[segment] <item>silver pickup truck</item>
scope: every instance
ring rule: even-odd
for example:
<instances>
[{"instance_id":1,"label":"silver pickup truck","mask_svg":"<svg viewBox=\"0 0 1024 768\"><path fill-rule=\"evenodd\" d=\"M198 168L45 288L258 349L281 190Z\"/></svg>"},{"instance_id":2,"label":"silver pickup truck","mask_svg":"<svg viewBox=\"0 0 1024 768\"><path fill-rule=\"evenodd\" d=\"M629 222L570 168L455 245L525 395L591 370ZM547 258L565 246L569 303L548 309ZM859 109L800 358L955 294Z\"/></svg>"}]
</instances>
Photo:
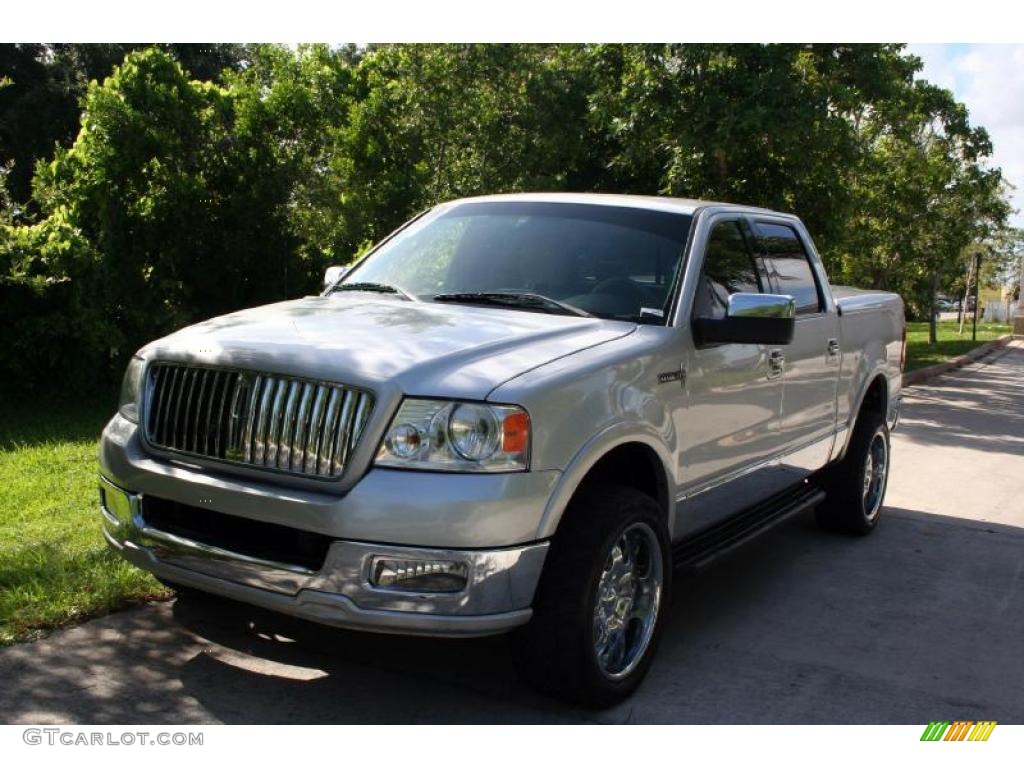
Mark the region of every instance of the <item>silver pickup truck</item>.
<instances>
[{"instance_id":1,"label":"silver pickup truck","mask_svg":"<svg viewBox=\"0 0 1024 768\"><path fill-rule=\"evenodd\" d=\"M889 431L897 421L905 340L904 308L898 295L831 287L806 230L796 217L761 209L672 198L601 195L533 194L472 198L439 205L410 221L346 270L332 267L322 295L236 312L186 328L142 348L127 368L118 412L102 433L100 490L104 536L124 557L173 586L209 592L338 627L405 634L472 636L511 631L516 662L527 679L545 690L598 707L622 699L638 685L648 668L665 618L674 571L701 566L784 518L813 508L821 526L863 535L877 526L889 469Z\"/></svg>"}]
</instances>

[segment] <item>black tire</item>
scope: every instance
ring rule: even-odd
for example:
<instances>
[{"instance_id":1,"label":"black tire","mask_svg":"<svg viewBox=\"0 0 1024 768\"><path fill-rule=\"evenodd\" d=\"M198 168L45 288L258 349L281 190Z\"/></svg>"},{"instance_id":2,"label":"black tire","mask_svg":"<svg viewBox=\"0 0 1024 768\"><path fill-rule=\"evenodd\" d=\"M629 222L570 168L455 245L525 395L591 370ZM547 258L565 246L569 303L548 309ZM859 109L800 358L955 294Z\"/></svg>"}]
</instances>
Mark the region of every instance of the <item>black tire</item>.
<instances>
[{"instance_id":1,"label":"black tire","mask_svg":"<svg viewBox=\"0 0 1024 768\"><path fill-rule=\"evenodd\" d=\"M661 508L651 497L631 488L605 485L582 489L571 503L553 541L535 597L531 622L513 634L513 655L521 675L536 689L593 709L610 706L632 694L649 669L662 630L670 596L672 573L668 531ZM639 592L631 586L633 597L617 604L606 591L603 605L638 606L641 614L652 604L651 619L631 618L614 637L628 638L621 644L608 642L617 649L635 649L635 653L610 654L624 665L610 674L603 669L595 642L612 635L594 629L602 573L614 563L636 562L637 584L654 585L656 570L660 570L660 589L650 586ZM624 538L638 547L633 556L612 561L612 552ZM635 584L628 576L617 584Z\"/></svg>"},{"instance_id":2,"label":"black tire","mask_svg":"<svg viewBox=\"0 0 1024 768\"><path fill-rule=\"evenodd\" d=\"M815 512L818 525L826 530L865 535L874 530L880 518L891 465L889 431L884 419L879 413L865 412L858 419L846 454L842 460L825 470L821 479L821 484L827 495L826 501ZM868 454L872 455L872 474L870 482L879 486L868 489L867 475ZM882 474L878 474L878 451L883 455Z\"/></svg>"}]
</instances>

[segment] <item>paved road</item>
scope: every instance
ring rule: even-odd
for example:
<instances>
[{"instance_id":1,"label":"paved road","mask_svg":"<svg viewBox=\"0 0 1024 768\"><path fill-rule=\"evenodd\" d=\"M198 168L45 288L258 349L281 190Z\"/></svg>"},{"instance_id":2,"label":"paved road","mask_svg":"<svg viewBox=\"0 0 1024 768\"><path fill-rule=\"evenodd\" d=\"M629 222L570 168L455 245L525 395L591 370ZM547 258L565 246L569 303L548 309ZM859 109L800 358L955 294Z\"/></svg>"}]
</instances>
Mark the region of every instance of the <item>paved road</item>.
<instances>
[{"instance_id":1,"label":"paved road","mask_svg":"<svg viewBox=\"0 0 1024 768\"><path fill-rule=\"evenodd\" d=\"M885 517L875 535L861 540L818 533L808 517L791 521L698 576L678 581L668 630L648 680L630 702L600 714L571 710L531 692L515 679L504 640L436 641L342 633L218 601L164 603L103 618L39 641L0 650L0 722L178 723L605 722L721 723L922 723L936 719L987 719L1024 724L1024 345L1017 343L998 358L913 389L894 443L896 462Z\"/></svg>"}]
</instances>

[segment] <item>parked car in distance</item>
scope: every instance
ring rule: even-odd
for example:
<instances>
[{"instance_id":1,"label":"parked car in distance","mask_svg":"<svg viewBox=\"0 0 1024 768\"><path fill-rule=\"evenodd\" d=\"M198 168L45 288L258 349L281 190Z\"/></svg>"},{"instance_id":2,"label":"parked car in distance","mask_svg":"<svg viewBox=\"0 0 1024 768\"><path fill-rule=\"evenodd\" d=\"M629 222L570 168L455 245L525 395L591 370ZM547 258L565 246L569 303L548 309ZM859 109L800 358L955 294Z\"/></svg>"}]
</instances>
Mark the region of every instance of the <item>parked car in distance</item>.
<instances>
[{"instance_id":1,"label":"parked car in distance","mask_svg":"<svg viewBox=\"0 0 1024 768\"><path fill-rule=\"evenodd\" d=\"M822 527L859 534L871 533L879 521L889 470L889 431L897 423L905 342L904 304L895 294L831 286L804 225L796 217L757 208L681 199L606 195L526 194L445 202L411 221L348 269L334 268L322 295L237 312L180 330L139 350L126 372L120 406L103 433L100 457L103 531L113 549L165 581L340 627L411 635L468 636L510 632L516 663L526 679L543 690L592 706L606 706L631 694L647 672L667 615L674 570L699 567L790 515L813 508Z\"/></svg>"}]
</instances>

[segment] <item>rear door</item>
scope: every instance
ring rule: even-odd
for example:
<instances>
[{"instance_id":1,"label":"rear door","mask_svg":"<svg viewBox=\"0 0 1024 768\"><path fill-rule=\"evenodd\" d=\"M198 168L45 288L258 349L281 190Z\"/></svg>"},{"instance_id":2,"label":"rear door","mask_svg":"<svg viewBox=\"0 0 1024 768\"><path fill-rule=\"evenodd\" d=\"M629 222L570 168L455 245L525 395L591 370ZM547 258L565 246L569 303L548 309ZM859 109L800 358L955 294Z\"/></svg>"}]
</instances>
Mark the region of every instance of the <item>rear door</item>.
<instances>
[{"instance_id":1,"label":"rear door","mask_svg":"<svg viewBox=\"0 0 1024 768\"><path fill-rule=\"evenodd\" d=\"M793 342L781 349L784 358L780 437L787 455L782 466L792 472L794 481L825 464L829 455L835 424L837 391L841 354L838 316L823 272L803 228L790 220L757 217L753 222L759 252L767 268L772 292L792 296L798 306Z\"/></svg>"}]
</instances>

